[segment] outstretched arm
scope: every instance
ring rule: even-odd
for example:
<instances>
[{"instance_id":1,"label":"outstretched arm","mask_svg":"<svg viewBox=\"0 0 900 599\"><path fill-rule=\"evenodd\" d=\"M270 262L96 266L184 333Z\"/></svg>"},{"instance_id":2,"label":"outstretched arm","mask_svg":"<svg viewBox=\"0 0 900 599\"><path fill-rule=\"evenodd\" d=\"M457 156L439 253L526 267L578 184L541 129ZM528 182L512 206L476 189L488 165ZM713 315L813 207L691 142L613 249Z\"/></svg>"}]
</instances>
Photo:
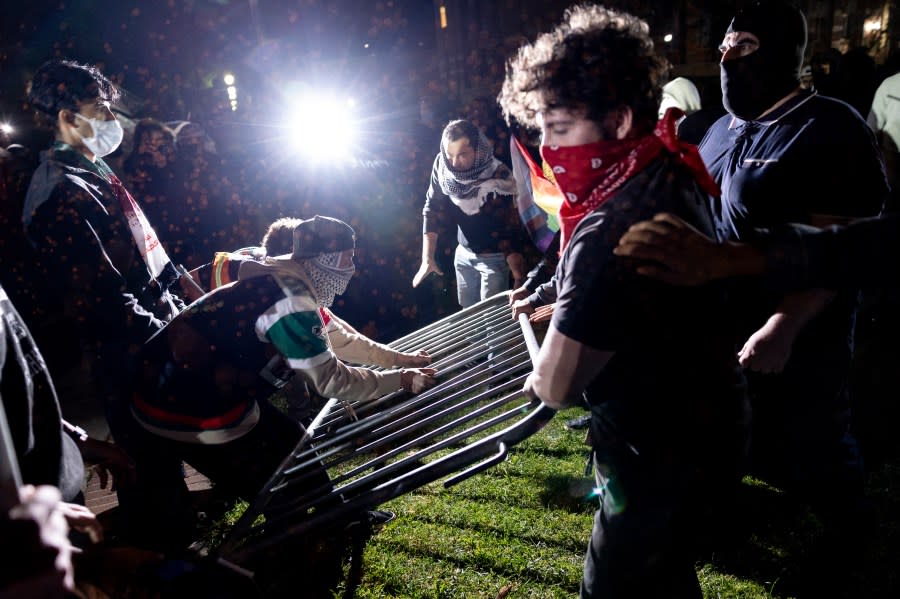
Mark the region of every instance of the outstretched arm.
<instances>
[{"instance_id":1,"label":"outstretched arm","mask_svg":"<svg viewBox=\"0 0 900 599\"><path fill-rule=\"evenodd\" d=\"M350 400L364 400L373 399L402 388L411 391L416 388L423 389L433 384L434 371L430 369L415 369L413 376L405 375L408 370L389 370L380 372L367 368L348 366L338 359L328 345L322 330L323 325L317 304L310 295L293 295L279 301L257 319L255 326L258 337L272 344L286 360L289 366L304 377L321 396Z\"/></svg>"},{"instance_id":2,"label":"outstretched arm","mask_svg":"<svg viewBox=\"0 0 900 599\"><path fill-rule=\"evenodd\" d=\"M326 308L328 316L328 324L326 328L333 351L344 362L385 367L423 367L431 363L431 357L423 350L409 353L397 351L383 344L379 343L360 333L348 323Z\"/></svg>"},{"instance_id":3,"label":"outstretched arm","mask_svg":"<svg viewBox=\"0 0 900 599\"><path fill-rule=\"evenodd\" d=\"M433 272L439 275L443 275L435 260L435 254L437 243L438 234L435 232L428 232L423 234L423 243L421 264L412 282L412 286L416 287L424 281L427 276Z\"/></svg>"},{"instance_id":4,"label":"outstretched arm","mask_svg":"<svg viewBox=\"0 0 900 599\"><path fill-rule=\"evenodd\" d=\"M423 282L428 275L433 272L439 275L444 275L435 261L439 224L445 214L450 201L448 196L441 189L438 177L438 157L436 157L432 171L431 178L422 213L423 219L423 228L422 255L421 264L412 282L412 286L416 287Z\"/></svg>"},{"instance_id":5,"label":"outstretched arm","mask_svg":"<svg viewBox=\"0 0 900 599\"><path fill-rule=\"evenodd\" d=\"M105 489L112 478L112 490L119 488L127 488L134 484L136 472L134 462L121 446L111 442L99 440L88 436L85 430L62 419L63 428L76 442L83 458L86 462L95 464L100 481L100 486Z\"/></svg>"},{"instance_id":6,"label":"outstretched arm","mask_svg":"<svg viewBox=\"0 0 900 599\"><path fill-rule=\"evenodd\" d=\"M652 220L639 222L628 229L612 252L617 255L650 262L638 265L637 273L675 285L698 285L712 280L736 276L762 274L766 268L765 256L757 249L747 244L735 243L720 244L695 229L679 217L668 213L656 214Z\"/></svg>"},{"instance_id":7,"label":"outstretched arm","mask_svg":"<svg viewBox=\"0 0 900 599\"><path fill-rule=\"evenodd\" d=\"M713 279L749 275L767 275L769 284L784 290L870 286L900 287L900 269L882 267L885 262L872 259L877 255L889 259L900 256L900 215L889 214L882 217L861 219L842 227L834 226L821 230L798 224L790 224L771 230L758 230L752 245L741 243L718 244L694 230L682 220L672 214L658 214L652 220L635 224L623 236L614 251L617 255L652 261L638 267L638 273L677 285L696 285Z\"/></svg>"}]
</instances>

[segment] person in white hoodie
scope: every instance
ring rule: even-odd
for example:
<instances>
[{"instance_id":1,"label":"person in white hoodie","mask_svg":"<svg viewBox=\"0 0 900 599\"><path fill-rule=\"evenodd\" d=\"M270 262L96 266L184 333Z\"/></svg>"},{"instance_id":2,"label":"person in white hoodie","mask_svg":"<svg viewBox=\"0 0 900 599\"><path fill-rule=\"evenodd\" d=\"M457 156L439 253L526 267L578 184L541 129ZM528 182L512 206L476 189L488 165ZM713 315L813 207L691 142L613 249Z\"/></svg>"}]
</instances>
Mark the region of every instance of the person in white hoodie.
<instances>
[{"instance_id":1,"label":"person in white hoodie","mask_svg":"<svg viewBox=\"0 0 900 599\"><path fill-rule=\"evenodd\" d=\"M658 117L662 118L668 108L678 108L687 116L701 109L701 98L699 92L694 84L690 80L683 77L677 77L663 86L662 95Z\"/></svg>"},{"instance_id":2,"label":"person in white hoodie","mask_svg":"<svg viewBox=\"0 0 900 599\"><path fill-rule=\"evenodd\" d=\"M711 125L723 115L725 111L720 104L712 103L704 104L697 88L693 82L683 77L678 77L667 83L663 88L663 95L659 109L659 118L663 117L668 108L678 108L685 114L676 120L678 138L698 146Z\"/></svg>"}]
</instances>

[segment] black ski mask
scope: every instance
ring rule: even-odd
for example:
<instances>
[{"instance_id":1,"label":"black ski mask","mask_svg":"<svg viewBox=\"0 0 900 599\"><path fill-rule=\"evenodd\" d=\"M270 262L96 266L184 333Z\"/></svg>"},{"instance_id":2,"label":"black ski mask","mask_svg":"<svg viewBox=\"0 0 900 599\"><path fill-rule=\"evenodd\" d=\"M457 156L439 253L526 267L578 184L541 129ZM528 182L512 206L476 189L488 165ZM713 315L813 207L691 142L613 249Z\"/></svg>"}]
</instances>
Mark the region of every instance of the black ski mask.
<instances>
[{"instance_id":1,"label":"black ski mask","mask_svg":"<svg viewBox=\"0 0 900 599\"><path fill-rule=\"evenodd\" d=\"M799 9L778 0L758 0L751 2L734 17L726 32L750 32L759 39L759 46L757 50L745 56L724 61L720 65L720 79L724 107L732 114L745 120L754 120L781 99L797 88L807 39L807 25L805 17Z\"/></svg>"}]
</instances>

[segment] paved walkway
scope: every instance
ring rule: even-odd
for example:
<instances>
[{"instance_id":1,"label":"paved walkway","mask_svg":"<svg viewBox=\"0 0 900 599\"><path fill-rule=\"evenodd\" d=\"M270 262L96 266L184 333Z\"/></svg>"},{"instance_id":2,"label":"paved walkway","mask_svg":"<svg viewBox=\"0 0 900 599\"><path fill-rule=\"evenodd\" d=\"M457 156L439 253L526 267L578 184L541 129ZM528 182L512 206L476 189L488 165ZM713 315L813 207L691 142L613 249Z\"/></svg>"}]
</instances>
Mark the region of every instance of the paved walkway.
<instances>
[{"instance_id":1,"label":"paved walkway","mask_svg":"<svg viewBox=\"0 0 900 599\"><path fill-rule=\"evenodd\" d=\"M100 488L100 478L92 468L88 472L85 494L85 505L93 512L98 515L118 506L116 492ZM185 477L190 491L203 491L211 488L211 483L207 478L185 463Z\"/></svg>"}]
</instances>

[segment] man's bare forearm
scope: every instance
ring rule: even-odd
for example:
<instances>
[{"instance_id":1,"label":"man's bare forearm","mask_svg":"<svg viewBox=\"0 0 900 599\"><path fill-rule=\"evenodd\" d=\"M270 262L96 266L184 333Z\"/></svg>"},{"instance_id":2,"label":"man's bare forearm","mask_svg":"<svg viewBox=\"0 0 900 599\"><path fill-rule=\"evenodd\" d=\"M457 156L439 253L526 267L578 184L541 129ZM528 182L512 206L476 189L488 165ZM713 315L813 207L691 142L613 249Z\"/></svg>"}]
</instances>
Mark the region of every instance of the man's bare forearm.
<instances>
[{"instance_id":1,"label":"man's bare forearm","mask_svg":"<svg viewBox=\"0 0 900 599\"><path fill-rule=\"evenodd\" d=\"M428 232L423 234L422 255L422 262L433 262L436 251L438 235L436 232Z\"/></svg>"}]
</instances>

